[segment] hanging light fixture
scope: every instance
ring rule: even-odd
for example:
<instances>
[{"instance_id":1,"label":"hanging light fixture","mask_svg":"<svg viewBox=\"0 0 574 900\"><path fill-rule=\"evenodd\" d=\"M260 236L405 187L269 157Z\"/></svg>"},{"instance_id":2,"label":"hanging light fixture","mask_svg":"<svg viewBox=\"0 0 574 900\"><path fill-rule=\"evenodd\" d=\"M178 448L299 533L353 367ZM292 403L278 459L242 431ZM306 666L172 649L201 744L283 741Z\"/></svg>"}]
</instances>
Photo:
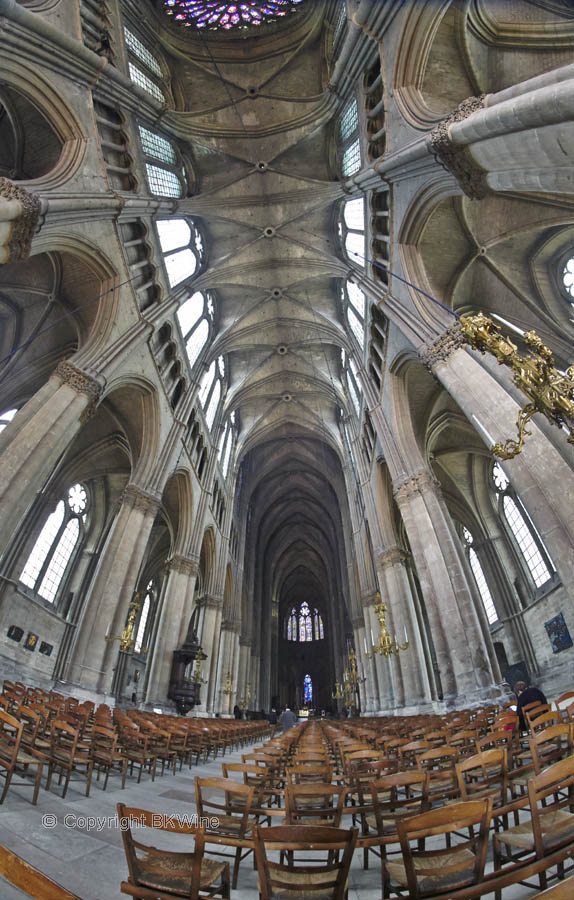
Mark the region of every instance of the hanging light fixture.
<instances>
[{"instance_id":1,"label":"hanging light fixture","mask_svg":"<svg viewBox=\"0 0 574 900\"><path fill-rule=\"evenodd\" d=\"M396 635L392 637L387 628L386 623L386 613L387 609L386 605L382 600L380 593L378 591L374 608L379 622L380 630L379 637L377 643L372 645L371 652L366 653L367 658L373 658L375 654L379 654L388 659L393 655L398 655L399 651L404 651L408 649L409 645L405 627L405 645L399 644L396 639Z\"/></svg>"}]
</instances>

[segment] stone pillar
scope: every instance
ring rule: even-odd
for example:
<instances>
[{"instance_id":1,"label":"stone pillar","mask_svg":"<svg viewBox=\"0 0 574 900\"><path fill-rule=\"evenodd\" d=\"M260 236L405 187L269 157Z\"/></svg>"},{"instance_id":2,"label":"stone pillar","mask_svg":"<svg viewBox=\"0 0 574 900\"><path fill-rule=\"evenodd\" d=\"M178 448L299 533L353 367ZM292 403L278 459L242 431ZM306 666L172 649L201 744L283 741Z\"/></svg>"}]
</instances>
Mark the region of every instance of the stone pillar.
<instances>
[{"instance_id":1,"label":"stone pillar","mask_svg":"<svg viewBox=\"0 0 574 900\"><path fill-rule=\"evenodd\" d=\"M135 484L128 484L123 494L121 507L112 525L85 601L77 639L72 652L68 678L73 684L92 692L106 695L110 692L114 667L118 658L119 638L125 625L129 603L133 596L146 551L149 536L162 498L150 494Z\"/></svg>"},{"instance_id":2,"label":"stone pillar","mask_svg":"<svg viewBox=\"0 0 574 900\"><path fill-rule=\"evenodd\" d=\"M401 482L393 484L394 495L402 516L425 600L447 708L466 705L486 699L493 695L495 681L499 680L497 669L493 672L492 659L495 653L487 644L491 639L482 633L460 546L442 496L438 483L428 471L422 471Z\"/></svg>"},{"instance_id":3,"label":"stone pillar","mask_svg":"<svg viewBox=\"0 0 574 900\"><path fill-rule=\"evenodd\" d=\"M41 201L39 196L12 182L8 178L0 177L0 264L11 263L27 259L30 253L32 238L37 230L41 211Z\"/></svg>"},{"instance_id":4,"label":"stone pillar","mask_svg":"<svg viewBox=\"0 0 574 900\"><path fill-rule=\"evenodd\" d=\"M0 548L5 546L65 450L69 447L84 421L99 399L102 389L97 380L67 361L61 361L48 381L24 407L0 435L0 505L2 512L0 527Z\"/></svg>"},{"instance_id":5,"label":"stone pillar","mask_svg":"<svg viewBox=\"0 0 574 900\"><path fill-rule=\"evenodd\" d=\"M393 631L399 644L404 644L408 638L408 649L400 652L395 658L402 674L403 702L399 705L407 707L425 705L430 699L430 689L424 661L424 653L405 562L405 554L397 547L392 547L380 554L375 561L377 572L385 590L383 596L388 598L387 604L392 622Z\"/></svg>"},{"instance_id":6,"label":"stone pillar","mask_svg":"<svg viewBox=\"0 0 574 900\"><path fill-rule=\"evenodd\" d=\"M222 627L220 634L220 646L219 655L220 663L218 673L217 693L216 698L216 707L221 714L228 715L231 711L233 706L232 699L233 701L234 690L229 694L223 693L227 680L227 674L229 671L232 688L236 681L235 662L235 651L238 638L237 631L237 626L230 622L225 622Z\"/></svg>"},{"instance_id":7,"label":"stone pillar","mask_svg":"<svg viewBox=\"0 0 574 900\"><path fill-rule=\"evenodd\" d=\"M249 663L251 648L251 641L243 637L239 637L239 661L236 686L236 694L235 703L239 704L241 700L245 697L249 671Z\"/></svg>"},{"instance_id":8,"label":"stone pillar","mask_svg":"<svg viewBox=\"0 0 574 900\"><path fill-rule=\"evenodd\" d=\"M191 609L198 570L198 561L176 554L168 562L168 572L159 623L157 628L146 698L148 702L155 705L166 705L173 656L173 652L183 641L180 637L183 626L187 632L191 611L185 619L186 611Z\"/></svg>"},{"instance_id":9,"label":"stone pillar","mask_svg":"<svg viewBox=\"0 0 574 900\"><path fill-rule=\"evenodd\" d=\"M200 600L203 608L203 618L200 639L201 646L208 659L203 664L202 675L208 682L202 688L203 700L197 710L204 713L213 713L216 695L219 648L219 633L222 614L223 598L207 595Z\"/></svg>"},{"instance_id":10,"label":"stone pillar","mask_svg":"<svg viewBox=\"0 0 574 900\"><path fill-rule=\"evenodd\" d=\"M526 439L522 452L512 460L500 462L550 553L564 585L574 585L574 492L571 467L537 425L536 418L527 425L531 433ZM488 446L492 437L493 442L515 436L519 406L478 359L476 353L464 349L460 327L456 324L445 331L422 356L424 363L453 398ZM563 437L557 430L557 438Z\"/></svg>"}]
</instances>

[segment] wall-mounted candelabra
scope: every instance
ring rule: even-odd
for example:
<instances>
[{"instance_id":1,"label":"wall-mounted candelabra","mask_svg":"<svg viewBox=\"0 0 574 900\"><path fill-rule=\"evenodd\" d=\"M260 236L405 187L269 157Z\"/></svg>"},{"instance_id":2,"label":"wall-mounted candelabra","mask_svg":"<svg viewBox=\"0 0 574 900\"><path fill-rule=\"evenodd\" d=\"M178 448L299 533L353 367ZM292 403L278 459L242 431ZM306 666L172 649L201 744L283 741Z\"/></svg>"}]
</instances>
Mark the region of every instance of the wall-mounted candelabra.
<instances>
[{"instance_id":1,"label":"wall-mounted candelabra","mask_svg":"<svg viewBox=\"0 0 574 900\"><path fill-rule=\"evenodd\" d=\"M119 640L120 650L125 652L131 650L135 646L136 638L136 623L138 616L141 611L142 605L139 592L136 592L129 604L126 624L121 635L113 635L109 634L109 628L104 640L109 644ZM147 652L147 649L140 652Z\"/></svg>"},{"instance_id":2,"label":"wall-mounted candelabra","mask_svg":"<svg viewBox=\"0 0 574 900\"><path fill-rule=\"evenodd\" d=\"M222 689L222 693L226 695L231 695L234 690L232 682L231 675L230 671L227 671L226 677L224 685Z\"/></svg>"},{"instance_id":3,"label":"wall-mounted candelabra","mask_svg":"<svg viewBox=\"0 0 574 900\"><path fill-rule=\"evenodd\" d=\"M379 622L380 630L379 637L377 643L372 644L371 651L365 654L370 660L375 654L379 654L388 659L391 655L396 655L401 651L408 650L409 644L405 628L405 644L402 645L398 643L395 636L391 636L386 625L386 613L387 609L386 605L382 600L380 593L378 591L374 608Z\"/></svg>"}]
</instances>

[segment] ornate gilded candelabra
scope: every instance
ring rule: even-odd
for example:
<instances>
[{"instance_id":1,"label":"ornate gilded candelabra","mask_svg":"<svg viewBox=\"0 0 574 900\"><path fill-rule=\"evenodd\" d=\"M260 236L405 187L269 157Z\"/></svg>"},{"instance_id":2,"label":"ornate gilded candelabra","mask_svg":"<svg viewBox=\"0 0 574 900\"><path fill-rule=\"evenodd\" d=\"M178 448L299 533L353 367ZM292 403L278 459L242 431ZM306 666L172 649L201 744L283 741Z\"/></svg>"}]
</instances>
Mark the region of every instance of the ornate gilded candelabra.
<instances>
[{"instance_id":1,"label":"ornate gilded candelabra","mask_svg":"<svg viewBox=\"0 0 574 900\"><path fill-rule=\"evenodd\" d=\"M473 348L483 353L488 352L495 356L499 363L512 369L514 383L531 400L520 410L517 421L518 440L510 438L503 443L496 443L490 451L501 459L511 459L521 452L526 435L530 434L526 426L535 413L541 412L551 424L565 429L568 433L568 442L574 444L574 364L563 373L556 369L553 353L542 341L534 331L525 332L523 338L530 350L528 357L520 355L515 344L502 334L499 326L482 313L474 316L460 316L460 323L464 340Z\"/></svg>"},{"instance_id":2,"label":"ornate gilded candelabra","mask_svg":"<svg viewBox=\"0 0 574 900\"><path fill-rule=\"evenodd\" d=\"M130 650L134 647L136 639L136 621L142 607L139 592L136 592L129 604L126 624L121 635L112 635L106 634L105 639L107 643L112 643L117 640L119 641L121 650L125 652Z\"/></svg>"},{"instance_id":3,"label":"ornate gilded candelabra","mask_svg":"<svg viewBox=\"0 0 574 900\"><path fill-rule=\"evenodd\" d=\"M194 682L198 684L206 684L208 680L202 679L201 668L202 661L207 658L207 654L204 653L201 647L200 647L197 654L195 662L195 667L191 679Z\"/></svg>"},{"instance_id":4,"label":"ornate gilded candelabra","mask_svg":"<svg viewBox=\"0 0 574 900\"><path fill-rule=\"evenodd\" d=\"M341 683L337 682L335 682L335 692L331 695L332 699L337 700L343 699L343 693Z\"/></svg>"},{"instance_id":5,"label":"ornate gilded candelabra","mask_svg":"<svg viewBox=\"0 0 574 900\"><path fill-rule=\"evenodd\" d=\"M351 647L347 666L344 673L344 679L350 683L354 690L358 689L358 685L363 683L366 681L366 677L359 678L357 664L357 660L354 648Z\"/></svg>"},{"instance_id":6,"label":"ornate gilded candelabra","mask_svg":"<svg viewBox=\"0 0 574 900\"><path fill-rule=\"evenodd\" d=\"M372 658L376 654L380 654L384 656L388 659L391 655L397 655L400 651L404 651L408 649L409 643L405 633L406 642L403 646L397 642L396 636L392 637L387 629L385 616L387 609L386 605L382 600L380 593L377 591L375 606L375 610L379 622L380 630L379 638L377 643L372 645L371 653L366 653L367 658Z\"/></svg>"},{"instance_id":7,"label":"ornate gilded candelabra","mask_svg":"<svg viewBox=\"0 0 574 900\"><path fill-rule=\"evenodd\" d=\"M225 683L222 689L222 693L227 695L231 695L234 691L230 671L228 671L226 677Z\"/></svg>"}]
</instances>

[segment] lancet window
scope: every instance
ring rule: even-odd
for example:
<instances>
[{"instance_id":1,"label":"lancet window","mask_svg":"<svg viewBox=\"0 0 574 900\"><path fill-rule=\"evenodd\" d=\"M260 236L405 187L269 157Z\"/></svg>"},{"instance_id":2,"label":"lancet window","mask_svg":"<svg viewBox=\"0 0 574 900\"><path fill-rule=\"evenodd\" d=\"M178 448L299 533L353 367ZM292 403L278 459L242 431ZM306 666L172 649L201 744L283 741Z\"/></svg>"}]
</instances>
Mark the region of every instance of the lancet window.
<instances>
[{"instance_id":1,"label":"lancet window","mask_svg":"<svg viewBox=\"0 0 574 900\"><path fill-rule=\"evenodd\" d=\"M288 641L292 641L307 642L315 640L322 640L324 637L324 630L322 618L317 608L311 609L306 601L302 601L298 610L294 606L291 610L286 620L285 629L285 635Z\"/></svg>"},{"instance_id":2,"label":"lancet window","mask_svg":"<svg viewBox=\"0 0 574 900\"><path fill-rule=\"evenodd\" d=\"M158 133L140 124L139 130L142 149L146 158L146 173L151 194L164 197L179 198L184 196L185 180L182 174L182 168L173 142ZM182 222L186 220L169 220L176 222Z\"/></svg>"},{"instance_id":3,"label":"lancet window","mask_svg":"<svg viewBox=\"0 0 574 900\"><path fill-rule=\"evenodd\" d=\"M132 81L161 103L166 101L162 84L163 80L163 73L159 60L139 38L128 28L124 25L124 36L125 44L128 55L128 65L130 77Z\"/></svg>"},{"instance_id":4,"label":"lancet window","mask_svg":"<svg viewBox=\"0 0 574 900\"><path fill-rule=\"evenodd\" d=\"M218 457L224 476L226 476L229 469L229 465L231 458L231 452L234 444L236 431L236 413L233 411L228 418L223 432L218 451Z\"/></svg>"},{"instance_id":5,"label":"lancet window","mask_svg":"<svg viewBox=\"0 0 574 900\"><path fill-rule=\"evenodd\" d=\"M476 551L473 546L474 540L472 533L464 526L462 531L468 555L469 561L483 604L489 624L493 624L498 620L498 616L494 602L480 561Z\"/></svg>"},{"instance_id":6,"label":"lancet window","mask_svg":"<svg viewBox=\"0 0 574 900\"><path fill-rule=\"evenodd\" d=\"M17 409L11 409L0 414L0 432L10 423L18 411Z\"/></svg>"},{"instance_id":7,"label":"lancet window","mask_svg":"<svg viewBox=\"0 0 574 900\"><path fill-rule=\"evenodd\" d=\"M148 582L137 626L134 648L134 652L141 653L147 650L147 640L152 625L150 614L155 601L156 592L153 579Z\"/></svg>"},{"instance_id":8,"label":"lancet window","mask_svg":"<svg viewBox=\"0 0 574 900\"><path fill-rule=\"evenodd\" d=\"M199 400L203 409L206 422L209 429L211 430L218 410L222 395L223 389L223 382L225 375L225 364L223 356L219 356L217 360L213 360L208 370L203 377L199 391Z\"/></svg>"},{"instance_id":9,"label":"lancet window","mask_svg":"<svg viewBox=\"0 0 574 900\"><path fill-rule=\"evenodd\" d=\"M345 313L348 326L351 333L357 342L362 352L365 341L365 325L366 303L365 293L353 282L348 279L343 289L343 302L345 306Z\"/></svg>"},{"instance_id":10,"label":"lancet window","mask_svg":"<svg viewBox=\"0 0 574 900\"><path fill-rule=\"evenodd\" d=\"M341 163L341 172L343 177L349 177L361 168L361 156L359 134L358 109L356 99L352 98L344 109L338 124L338 138Z\"/></svg>"},{"instance_id":11,"label":"lancet window","mask_svg":"<svg viewBox=\"0 0 574 900\"><path fill-rule=\"evenodd\" d=\"M156 226L170 287L175 287L183 281L192 277L200 268L203 261L204 254L202 237L193 220L177 218L156 221Z\"/></svg>"},{"instance_id":12,"label":"lancet window","mask_svg":"<svg viewBox=\"0 0 574 900\"><path fill-rule=\"evenodd\" d=\"M339 233L343 249L351 263L360 267L365 267L365 212L364 199L360 197L346 202L343 208L343 215L339 223Z\"/></svg>"},{"instance_id":13,"label":"lancet window","mask_svg":"<svg viewBox=\"0 0 574 900\"><path fill-rule=\"evenodd\" d=\"M58 591L68 571L73 555L80 545L85 532L88 510L88 494L83 484L77 483L69 488L66 495L60 499L52 513L48 517L37 539L19 578L20 583L48 602L54 603Z\"/></svg>"},{"instance_id":14,"label":"lancet window","mask_svg":"<svg viewBox=\"0 0 574 900\"><path fill-rule=\"evenodd\" d=\"M192 369L197 361L210 336L214 320L214 303L213 296L206 292L196 291L186 300L182 303L177 312L177 318L185 346L189 364Z\"/></svg>"}]
</instances>

